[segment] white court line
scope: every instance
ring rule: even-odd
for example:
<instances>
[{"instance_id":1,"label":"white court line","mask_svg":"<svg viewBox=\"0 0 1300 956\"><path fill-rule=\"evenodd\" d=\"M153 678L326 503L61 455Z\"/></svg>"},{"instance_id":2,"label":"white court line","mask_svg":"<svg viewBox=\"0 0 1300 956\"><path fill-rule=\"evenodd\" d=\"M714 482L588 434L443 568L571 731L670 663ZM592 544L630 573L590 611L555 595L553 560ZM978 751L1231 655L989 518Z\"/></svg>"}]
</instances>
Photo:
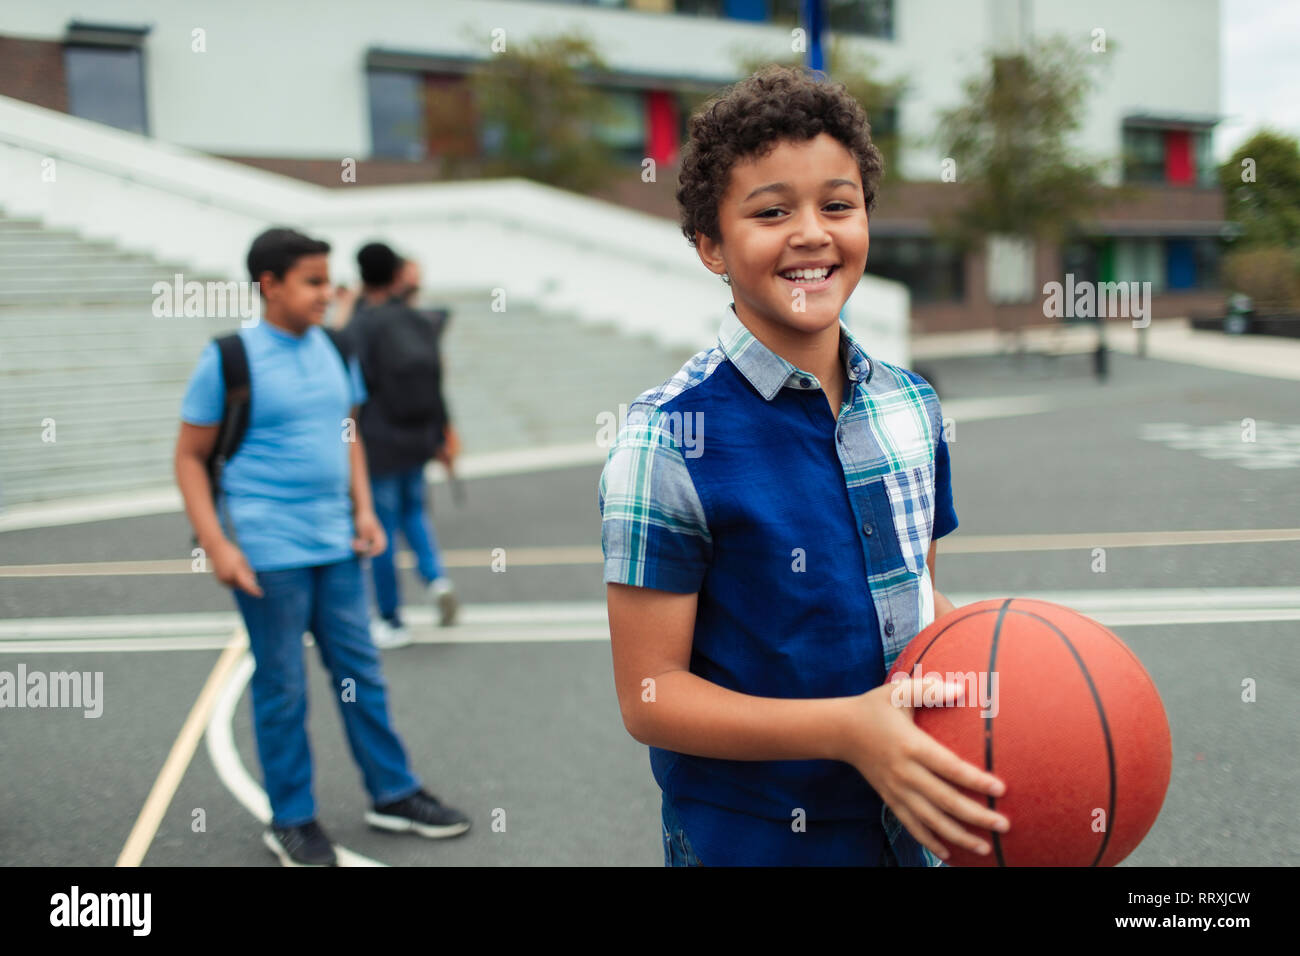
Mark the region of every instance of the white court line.
<instances>
[{"instance_id":1,"label":"white court line","mask_svg":"<svg viewBox=\"0 0 1300 956\"><path fill-rule=\"evenodd\" d=\"M256 667L250 652L245 653L220 691L205 733L208 752L218 777L235 798L262 824L269 826L272 816L269 800L263 788L252 778L241 761L234 741L233 722L235 710ZM341 845L333 844L340 866L385 866L385 864L352 851Z\"/></svg>"},{"instance_id":2,"label":"white court line","mask_svg":"<svg viewBox=\"0 0 1300 956\"><path fill-rule=\"evenodd\" d=\"M1300 542L1300 528L1276 528L1272 529L1224 529L1152 531L1104 531L1003 534L960 534L943 539L939 544L939 555L1075 550L1097 547L1128 548ZM189 559L164 559L158 560L0 565L0 578L110 577L171 575L184 577L195 573ZM502 548L513 566L601 565L605 558L600 545L575 546L526 546ZM445 549L440 556L445 567L483 569L493 565L492 548ZM399 569L415 568L414 554L401 550L395 563Z\"/></svg>"},{"instance_id":3,"label":"white court line","mask_svg":"<svg viewBox=\"0 0 1300 956\"><path fill-rule=\"evenodd\" d=\"M1016 593L944 592L957 606L1009 597L1043 600L1073 608L1109 627L1163 626L1208 623L1257 623L1300 620L1300 587L1259 587L1255 588L1190 588L1045 591ZM95 618L14 620L0 623L0 654L138 652L221 649L228 642L228 614L206 615L157 615L157 627L149 627L149 615ZM420 605L404 610L404 615L415 628L414 644L468 644L608 641L609 635L606 603L602 601L584 602L512 602L462 605L460 623L450 628L436 627L431 609ZM179 618L196 634L169 630ZM156 636L128 637L131 626Z\"/></svg>"}]
</instances>

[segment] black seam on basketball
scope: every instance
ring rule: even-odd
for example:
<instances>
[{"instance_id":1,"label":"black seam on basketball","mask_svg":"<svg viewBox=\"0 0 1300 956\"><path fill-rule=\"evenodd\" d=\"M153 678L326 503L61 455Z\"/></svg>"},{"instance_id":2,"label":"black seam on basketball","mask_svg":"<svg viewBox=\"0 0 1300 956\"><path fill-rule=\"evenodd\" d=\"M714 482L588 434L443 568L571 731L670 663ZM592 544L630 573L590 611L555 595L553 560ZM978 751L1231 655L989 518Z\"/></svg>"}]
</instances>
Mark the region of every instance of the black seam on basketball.
<instances>
[{"instance_id":1,"label":"black seam on basketball","mask_svg":"<svg viewBox=\"0 0 1300 956\"><path fill-rule=\"evenodd\" d=\"M1109 778L1109 801L1106 825L1102 841L1096 856L1090 866L1097 867L1107 848L1114 823L1116 792L1116 780L1114 747L1103 705L1091 676L1076 649L1067 636L1052 622L1029 610L1015 609L1018 613L1035 618L1046 625L1060 637L1076 661L1093 697L1101 723L1107 751Z\"/></svg>"},{"instance_id":2,"label":"black seam on basketball","mask_svg":"<svg viewBox=\"0 0 1300 956\"><path fill-rule=\"evenodd\" d=\"M933 646L952 626L979 615L984 614L995 613L991 607L970 612L959 617L955 617L946 623L943 628L935 634L922 650L913 663L913 667L920 664L925 655Z\"/></svg>"},{"instance_id":3,"label":"black seam on basketball","mask_svg":"<svg viewBox=\"0 0 1300 956\"><path fill-rule=\"evenodd\" d=\"M988 672L989 676L995 673L995 665L1001 626L1013 598L1006 598L999 608L992 636ZM991 715L983 718L985 722L985 756L986 772L993 773L993 718ZM994 851L998 867L1007 866L1004 856L999 831L992 830L992 838ZM996 797L987 794L987 803L990 809L996 810Z\"/></svg>"}]
</instances>

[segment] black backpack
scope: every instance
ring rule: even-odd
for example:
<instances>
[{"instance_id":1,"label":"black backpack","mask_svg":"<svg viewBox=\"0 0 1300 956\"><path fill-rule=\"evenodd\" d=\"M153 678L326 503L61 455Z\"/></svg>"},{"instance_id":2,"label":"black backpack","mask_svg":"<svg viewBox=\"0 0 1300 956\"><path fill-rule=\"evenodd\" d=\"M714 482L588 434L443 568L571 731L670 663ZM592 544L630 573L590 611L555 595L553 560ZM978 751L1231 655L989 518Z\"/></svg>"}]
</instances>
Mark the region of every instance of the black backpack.
<instances>
[{"instance_id":1,"label":"black backpack","mask_svg":"<svg viewBox=\"0 0 1300 956\"><path fill-rule=\"evenodd\" d=\"M440 393L440 330L448 314L443 310L426 314L398 304L381 317L377 316L373 328L373 341L367 351L369 359L367 370L368 387L384 419L398 425L419 425L440 419L443 414Z\"/></svg>"},{"instance_id":2,"label":"black backpack","mask_svg":"<svg viewBox=\"0 0 1300 956\"><path fill-rule=\"evenodd\" d=\"M226 464L239 448L247 429L251 416L251 379L246 349L239 333L233 333L213 339L218 348L225 391L225 404L217 438L206 463L214 503L218 500L221 475ZM351 354L346 337L338 330L322 327L338 352L346 374L350 381L349 365Z\"/></svg>"}]
</instances>

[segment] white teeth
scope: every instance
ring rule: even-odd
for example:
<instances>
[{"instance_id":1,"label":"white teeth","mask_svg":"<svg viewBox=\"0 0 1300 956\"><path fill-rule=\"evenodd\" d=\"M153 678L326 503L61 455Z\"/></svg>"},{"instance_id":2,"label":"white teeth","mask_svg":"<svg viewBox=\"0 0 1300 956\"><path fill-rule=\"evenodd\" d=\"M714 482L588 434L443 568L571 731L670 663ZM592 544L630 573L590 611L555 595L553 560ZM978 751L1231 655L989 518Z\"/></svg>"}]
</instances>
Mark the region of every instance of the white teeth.
<instances>
[{"instance_id":1,"label":"white teeth","mask_svg":"<svg viewBox=\"0 0 1300 956\"><path fill-rule=\"evenodd\" d=\"M810 281L820 281L825 279L829 274L831 267L823 267L816 269L805 269L789 271L781 273L782 277L790 279Z\"/></svg>"}]
</instances>

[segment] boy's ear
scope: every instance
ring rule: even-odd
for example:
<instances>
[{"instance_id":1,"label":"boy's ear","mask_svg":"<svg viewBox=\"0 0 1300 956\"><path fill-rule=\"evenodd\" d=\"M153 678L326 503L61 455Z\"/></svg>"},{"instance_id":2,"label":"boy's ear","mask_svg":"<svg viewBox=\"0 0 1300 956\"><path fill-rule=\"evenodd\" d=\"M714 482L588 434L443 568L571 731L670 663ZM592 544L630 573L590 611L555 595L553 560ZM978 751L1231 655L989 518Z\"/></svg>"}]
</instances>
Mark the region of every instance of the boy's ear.
<instances>
[{"instance_id":1,"label":"boy's ear","mask_svg":"<svg viewBox=\"0 0 1300 956\"><path fill-rule=\"evenodd\" d=\"M727 267L720 253L720 245L702 232L696 231L696 248L697 254L703 264L712 272L718 275L726 274Z\"/></svg>"}]
</instances>

